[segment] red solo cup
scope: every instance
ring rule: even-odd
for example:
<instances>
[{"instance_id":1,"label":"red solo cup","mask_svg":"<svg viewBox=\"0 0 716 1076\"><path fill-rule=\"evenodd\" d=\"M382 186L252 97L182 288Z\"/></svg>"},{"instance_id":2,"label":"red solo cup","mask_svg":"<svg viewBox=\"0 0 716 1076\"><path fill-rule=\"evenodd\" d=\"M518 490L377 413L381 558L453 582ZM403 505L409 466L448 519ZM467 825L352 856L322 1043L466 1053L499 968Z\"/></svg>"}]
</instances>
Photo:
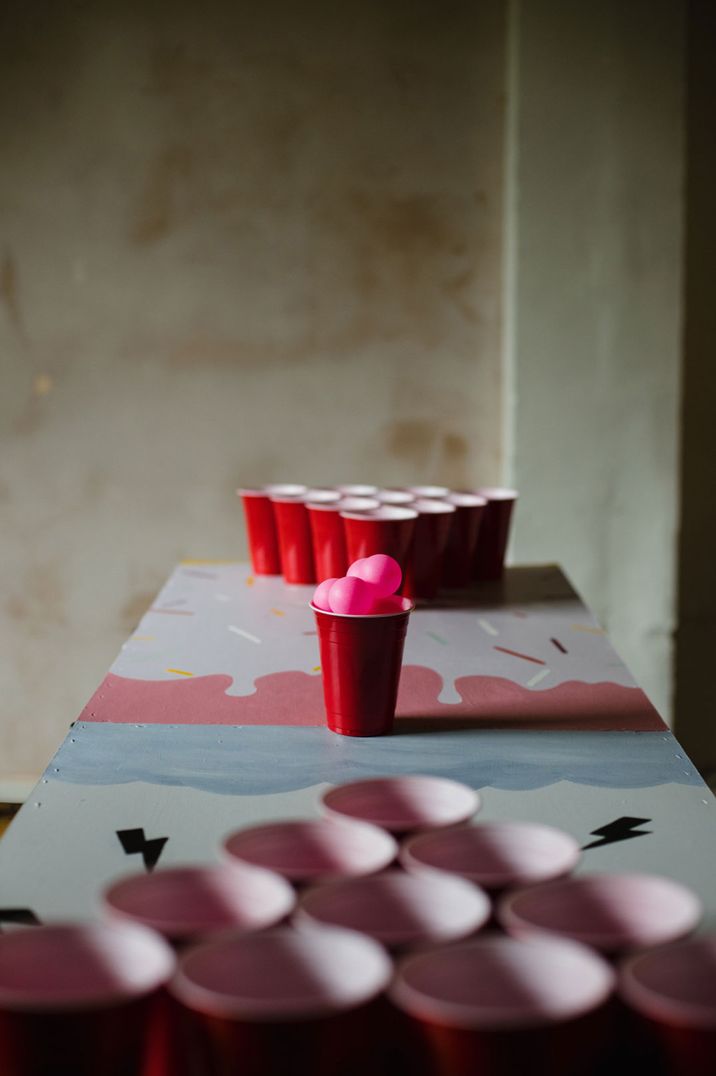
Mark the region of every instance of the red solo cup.
<instances>
[{"instance_id":1,"label":"red solo cup","mask_svg":"<svg viewBox=\"0 0 716 1076\"><path fill-rule=\"evenodd\" d=\"M255 574L268 575L281 575L281 561L274 513L269 494L265 489L242 489L236 491L242 500L246 524L252 567Z\"/></svg>"},{"instance_id":2,"label":"red solo cup","mask_svg":"<svg viewBox=\"0 0 716 1076\"><path fill-rule=\"evenodd\" d=\"M508 932L517 937L526 937L546 932L562 935L587 944L611 956L666 943L683 937L696 927L702 915L702 907L698 898L686 887L666 877L637 873L605 874L568 878L518 890L504 897L498 907L498 918Z\"/></svg>"},{"instance_id":3,"label":"red solo cup","mask_svg":"<svg viewBox=\"0 0 716 1076\"><path fill-rule=\"evenodd\" d=\"M408 597L428 599L435 597L442 582L443 562L448 539L457 507L445 501L421 499L415 501L412 507L419 513L415 525L413 541L407 561L402 589L402 593Z\"/></svg>"},{"instance_id":4,"label":"red solo cup","mask_svg":"<svg viewBox=\"0 0 716 1076\"><path fill-rule=\"evenodd\" d=\"M411 491L403 489L380 489L376 494L377 499L382 503L396 505L409 505L416 500L416 496Z\"/></svg>"},{"instance_id":5,"label":"red solo cup","mask_svg":"<svg viewBox=\"0 0 716 1076\"><path fill-rule=\"evenodd\" d=\"M407 1015L413 1030L416 1056L427 1055L426 1070L433 1076L496 1076L571 1076L588 1071L604 1047L605 1033L610 1025L609 1000L614 988L614 974L607 962L584 946L557 937L521 942L498 934L408 957L401 964L388 994L394 1006Z\"/></svg>"},{"instance_id":6,"label":"red solo cup","mask_svg":"<svg viewBox=\"0 0 716 1076\"><path fill-rule=\"evenodd\" d=\"M495 580L502 577L513 508L519 494L515 490L487 487L483 487L474 492L487 500L478 535L474 572L474 577L479 580Z\"/></svg>"},{"instance_id":7,"label":"red solo cup","mask_svg":"<svg viewBox=\"0 0 716 1076\"><path fill-rule=\"evenodd\" d=\"M713 1076L716 1056L716 937L712 934L652 950L627 959L621 966L619 988L621 999L635 1016L644 1046L660 1056L666 1072L673 1076Z\"/></svg>"},{"instance_id":8,"label":"red solo cup","mask_svg":"<svg viewBox=\"0 0 716 1076\"><path fill-rule=\"evenodd\" d=\"M347 554L343 519L340 513L345 510L356 512L367 511L379 507L379 503L376 499L355 497L341 497L337 493L338 500L316 502L307 500L306 507L308 511L312 536L317 578L319 582L329 578L339 578L344 576L349 565Z\"/></svg>"},{"instance_id":9,"label":"red solo cup","mask_svg":"<svg viewBox=\"0 0 716 1076\"><path fill-rule=\"evenodd\" d=\"M390 865L397 855L397 845L391 836L375 826L346 820L316 819L312 820L292 820L264 824L239 830L227 837L222 847L230 859L271 870L297 885L375 873Z\"/></svg>"},{"instance_id":10,"label":"red solo cup","mask_svg":"<svg viewBox=\"0 0 716 1076\"><path fill-rule=\"evenodd\" d=\"M449 588L462 588L468 586L472 579L480 527L488 501L484 498L475 494L457 492L449 494L445 501L454 506L456 511L452 518L443 564L442 585Z\"/></svg>"},{"instance_id":11,"label":"red solo cup","mask_svg":"<svg viewBox=\"0 0 716 1076\"><path fill-rule=\"evenodd\" d=\"M290 914L295 904L295 892L285 879L270 871L234 862L220 865L175 867L156 870L149 874L137 874L118 880L106 889L102 898L107 916L139 922L159 932L171 943L178 946L227 930L252 932L275 926Z\"/></svg>"},{"instance_id":12,"label":"red solo cup","mask_svg":"<svg viewBox=\"0 0 716 1076\"><path fill-rule=\"evenodd\" d=\"M306 491L305 487L298 493L292 492L299 487L291 486L268 486L275 518L284 578L287 583L296 584L310 584L316 581L312 540L308 512L304 501Z\"/></svg>"},{"instance_id":13,"label":"red solo cup","mask_svg":"<svg viewBox=\"0 0 716 1076\"><path fill-rule=\"evenodd\" d=\"M6 1076L118 1076L141 1072L147 1039L161 989L175 970L175 956L162 937L135 924L87 923L26 928L0 936L0 1071Z\"/></svg>"},{"instance_id":14,"label":"red solo cup","mask_svg":"<svg viewBox=\"0 0 716 1076\"><path fill-rule=\"evenodd\" d=\"M374 940L351 931L312 926L298 930L287 928L254 935L223 939L196 948L184 955L171 989L189 1018L200 1023L211 1047L213 1076L359 1076L375 1070L375 1060L381 1049L378 1000L390 980L393 965L384 950Z\"/></svg>"},{"instance_id":15,"label":"red solo cup","mask_svg":"<svg viewBox=\"0 0 716 1076\"><path fill-rule=\"evenodd\" d=\"M325 709L328 727L336 733L353 736L372 736L388 734L392 729L397 699L405 637L412 605L396 613L358 615L340 614L322 610L311 603L317 623Z\"/></svg>"},{"instance_id":16,"label":"red solo cup","mask_svg":"<svg viewBox=\"0 0 716 1076\"><path fill-rule=\"evenodd\" d=\"M370 936L393 952L461 940L477 932L489 919L491 911L490 900L481 889L461 879L447 875L413 876L401 871L392 870L370 877L346 880L308 890L302 898L296 917L297 922L309 921L356 930Z\"/></svg>"},{"instance_id":17,"label":"red solo cup","mask_svg":"<svg viewBox=\"0 0 716 1076\"><path fill-rule=\"evenodd\" d=\"M480 797L476 791L461 783L445 778L426 775L401 776L370 779L346 783L330 789L322 795L322 806L330 817L347 817L372 823L394 833L404 833L424 829L433 829L456 825L472 817L481 807Z\"/></svg>"},{"instance_id":18,"label":"red solo cup","mask_svg":"<svg viewBox=\"0 0 716 1076\"><path fill-rule=\"evenodd\" d=\"M576 867L581 855L579 844L571 835L552 827L535 823L496 821L426 833L412 837L401 848L400 861L407 870L422 873L445 872L461 876L495 894L511 887L538 883L567 875Z\"/></svg>"},{"instance_id":19,"label":"red solo cup","mask_svg":"<svg viewBox=\"0 0 716 1076\"><path fill-rule=\"evenodd\" d=\"M418 515L414 509L402 506L382 505L373 511L359 512L344 510L340 513L344 522L348 560L350 564L359 559L382 553L392 557L397 561L404 573Z\"/></svg>"},{"instance_id":20,"label":"red solo cup","mask_svg":"<svg viewBox=\"0 0 716 1076\"><path fill-rule=\"evenodd\" d=\"M336 487L343 496L367 497L372 498L377 494L377 487L374 485L358 484L349 484L345 485L340 485Z\"/></svg>"}]
</instances>

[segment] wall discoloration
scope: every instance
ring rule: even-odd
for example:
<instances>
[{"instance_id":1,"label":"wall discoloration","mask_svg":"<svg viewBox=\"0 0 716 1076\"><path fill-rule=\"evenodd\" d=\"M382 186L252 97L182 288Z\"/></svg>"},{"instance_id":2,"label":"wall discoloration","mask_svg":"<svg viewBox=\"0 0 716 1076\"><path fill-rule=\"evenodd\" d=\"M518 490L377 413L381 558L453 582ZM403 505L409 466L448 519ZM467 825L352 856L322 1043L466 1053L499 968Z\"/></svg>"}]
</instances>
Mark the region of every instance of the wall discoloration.
<instances>
[{"instance_id":1,"label":"wall discoloration","mask_svg":"<svg viewBox=\"0 0 716 1076\"><path fill-rule=\"evenodd\" d=\"M452 4L447 14L426 3L290 4L176 0L171 8L101 0L80 10L8 0L0 15L5 63L0 69L0 256L0 347L7 369L0 398L0 481L8 489L5 569L13 584L10 607L0 609L3 654L0 691L17 724L0 729L0 772L39 769L93 690L175 560L181 557L242 557L247 551L235 485L284 480L477 483L501 478L499 313L504 0ZM37 565L54 565L57 599L31 591Z\"/></svg>"}]
</instances>

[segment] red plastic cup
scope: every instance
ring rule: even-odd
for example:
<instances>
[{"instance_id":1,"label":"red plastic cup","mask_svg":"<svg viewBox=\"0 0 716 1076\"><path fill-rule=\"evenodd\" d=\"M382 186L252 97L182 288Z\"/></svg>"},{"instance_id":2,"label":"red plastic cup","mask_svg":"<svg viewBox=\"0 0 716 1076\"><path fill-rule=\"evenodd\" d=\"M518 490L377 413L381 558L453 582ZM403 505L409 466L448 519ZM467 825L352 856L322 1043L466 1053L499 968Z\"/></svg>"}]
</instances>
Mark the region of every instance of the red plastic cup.
<instances>
[{"instance_id":1,"label":"red plastic cup","mask_svg":"<svg viewBox=\"0 0 716 1076\"><path fill-rule=\"evenodd\" d=\"M180 946L229 929L236 932L252 932L275 926L291 913L295 904L295 892L288 882L276 873L234 862L220 865L175 867L156 870L149 874L137 874L118 880L106 889L103 896L104 912L111 918L138 922L159 932L173 945Z\"/></svg>"},{"instance_id":2,"label":"red plastic cup","mask_svg":"<svg viewBox=\"0 0 716 1076\"><path fill-rule=\"evenodd\" d=\"M445 501L454 506L456 511L452 518L443 564L442 585L448 588L463 588L469 585L472 580L480 527L487 504L486 498L474 494L457 492L449 494Z\"/></svg>"},{"instance_id":3,"label":"red plastic cup","mask_svg":"<svg viewBox=\"0 0 716 1076\"><path fill-rule=\"evenodd\" d=\"M356 560L380 553L393 557L397 561L404 573L418 515L414 509L402 506L382 505L375 510L366 512L342 511L341 515L344 523L348 561L350 565Z\"/></svg>"},{"instance_id":4,"label":"red plastic cup","mask_svg":"<svg viewBox=\"0 0 716 1076\"><path fill-rule=\"evenodd\" d=\"M394 1005L409 1017L418 1071L437 1076L572 1076L590 1071L604 1047L610 1025L609 999L614 987L614 973L605 960L582 945L556 938L520 942L508 937L494 935L409 957L401 963L388 995Z\"/></svg>"},{"instance_id":5,"label":"red plastic cup","mask_svg":"<svg viewBox=\"0 0 716 1076\"><path fill-rule=\"evenodd\" d=\"M387 734L392 730L397 698L405 638L412 605L396 613L360 615L339 614L323 610L311 603L317 625L325 709L328 727L334 732L352 736L373 736Z\"/></svg>"},{"instance_id":6,"label":"red plastic cup","mask_svg":"<svg viewBox=\"0 0 716 1076\"><path fill-rule=\"evenodd\" d=\"M379 489L376 496L379 501L386 504L409 506L417 498L414 494L408 490L402 489Z\"/></svg>"},{"instance_id":7,"label":"red plastic cup","mask_svg":"<svg viewBox=\"0 0 716 1076\"><path fill-rule=\"evenodd\" d=\"M475 933L488 921L491 911L490 900L481 889L461 879L447 875L413 876L401 871L392 870L370 877L346 880L308 890L303 896L296 915L296 922L309 921L352 929L368 935L394 952L461 940Z\"/></svg>"},{"instance_id":8,"label":"red plastic cup","mask_svg":"<svg viewBox=\"0 0 716 1076\"><path fill-rule=\"evenodd\" d=\"M529 885L568 875L575 867L581 856L579 844L571 835L552 827L530 822L494 821L420 834L409 839L401 848L400 861L407 870L422 873L446 872L460 876L495 894L511 887Z\"/></svg>"},{"instance_id":9,"label":"red plastic cup","mask_svg":"<svg viewBox=\"0 0 716 1076\"><path fill-rule=\"evenodd\" d=\"M87 924L30 927L0 936L0 1071L5 1076L119 1076L141 1072L147 1040L160 991L173 974L176 960L171 949L159 935L135 924Z\"/></svg>"},{"instance_id":10,"label":"red plastic cup","mask_svg":"<svg viewBox=\"0 0 716 1076\"><path fill-rule=\"evenodd\" d=\"M381 1053L379 998L390 980L392 965L385 951L369 938L350 931L321 927L294 930L289 928L207 944L185 954L171 989L190 1019L199 1022L210 1045L213 1076L361 1076L374 1071L376 1058Z\"/></svg>"},{"instance_id":11,"label":"red plastic cup","mask_svg":"<svg viewBox=\"0 0 716 1076\"><path fill-rule=\"evenodd\" d=\"M281 575L281 561L274 513L269 494L265 489L242 489L236 491L242 500L246 524L252 567L255 574L268 575Z\"/></svg>"},{"instance_id":12,"label":"red plastic cup","mask_svg":"<svg viewBox=\"0 0 716 1076\"><path fill-rule=\"evenodd\" d=\"M306 487L286 486L267 486L276 523L283 573L285 581L292 584L310 584L316 581L312 539L308 513L305 502Z\"/></svg>"},{"instance_id":13,"label":"red plastic cup","mask_svg":"<svg viewBox=\"0 0 716 1076\"><path fill-rule=\"evenodd\" d=\"M444 500L418 499L411 506L419 513L415 524L413 541L407 561L402 590L403 595L413 598L430 599L435 597L442 583L443 564L446 547L456 511L456 507Z\"/></svg>"},{"instance_id":14,"label":"red plastic cup","mask_svg":"<svg viewBox=\"0 0 716 1076\"><path fill-rule=\"evenodd\" d=\"M498 907L498 919L511 935L524 938L547 932L560 935L587 944L611 957L680 939L695 928L702 915L701 902L688 888L668 878L642 873L605 873L568 878L518 890L504 897Z\"/></svg>"},{"instance_id":15,"label":"red plastic cup","mask_svg":"<svg viewBox=\"0 0 716 1076\"><path fill-rule=\"evenodd\" d=\"M313 819L268 823L239 830L225 838L223 849L230 859L271 870L296 885L312 884L340 878L371 874L390 866L397 854L397 845L391 836L375 826L343 819Z\"/></svg>"},{"instance_id":16,"label":"red plastic cup","mask_svg":"<svg viewBox=\"0 0 716 1076\"><path fill-rule=\"evenodd\" d=\"M656 949L630 958L621 967L619 989L621 998L633 1015L641 1040L639 1045L660 1058L665 1072L672 1076L713 1076L716 1056L716 936L712 934Z\"/></svg>"},{"instance_id":17,"label":"red plastic cup","mask_svg":"<svg viewBox=\"0 0 716 1076\"><path fill-rule=\"evenodd\" d=\"M379 507L379 502L374 498L342 497L338 493L338 500L316 502L307 500L306 505L308 511L312 536L317 580L321 582L326 579L344 577L349 565L347 554L344 526L341 512L345 510L356 512L368 511Z\"/></svg>"},{"instance_id":18,"label":"red plastic cup","mask_svg":"<svg viewBox=\"0 0 716 1076\"><path fill-rule=\"evenodd\" d=\"M499 488L484 487L477 490L475 494L484 497L487 501L478 536L474 572L474 577L479 580L498 580L503 576L505 556L509 537L511 519L514 505L518 497L517 491Z\"/></svg>"},{"instance_id":19,"label":"red plastic cup","mask_svg":"<svg viewBox=\"0 0 716 1076\"><path fill-rule=\"evenodd\" d=\"M330 817L346 817L372 823L397 835L421 830L454 826L472 817L481 807L481 798L474 789L451 779L426 775L406 775L402 776L369 779L345 783L327 790L322 797L323 808Z\"/></svg>"},{"instance_id":20,"label":"red plastic cup","mask_svg":"<svg viewBox=\"0 0 716 1076\"><path fill-rule=\"evenodd\" d=\"M354 497L365 497L374 498L377 492L377 488L375 485L357 484L345 484L336 487L343 496Z\"/></svg>"}]
</instances>

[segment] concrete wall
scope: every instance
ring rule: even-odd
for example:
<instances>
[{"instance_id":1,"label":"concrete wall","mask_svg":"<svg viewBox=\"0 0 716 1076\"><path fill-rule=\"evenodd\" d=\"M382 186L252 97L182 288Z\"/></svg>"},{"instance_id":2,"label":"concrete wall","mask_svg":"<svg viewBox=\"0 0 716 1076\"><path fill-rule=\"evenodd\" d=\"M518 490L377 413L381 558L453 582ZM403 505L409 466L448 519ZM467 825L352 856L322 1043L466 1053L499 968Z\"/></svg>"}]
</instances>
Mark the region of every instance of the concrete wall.
<instances>
[{"instance_id":1,"label":"concrete wall","mask_svg":"<svg viewBox=\"0 0 716 1076\"><path fill-rule=\"evenodd\" d=\"M0 13L0 489L3 547L0 773L38 772L179 556L243 556L244 548L235 484L282 479L475 482L499 480L501 467L500 313L504 14L502 0L434 5L422 0L327 3L103 0L83 5L8 0Z\"/></svg>"},{"instance_id":2,"label":"concrete wall","mask_svg":"<svg viewBox=\"0 0 716 1076\"><path fill-rule=\"evenodd\" d=\"M716 8L710 0L694 0L689 4L687 122L687 218L686 223L684 373L682 422L681 515L679 574L679 618L676 655L676 697L675 732L716 788L716 684L712 666L716 645L716 517L713 470L716 457L716 362L716 305L714 298L716 246L716 219L713 194L716 189L716 145L713 120L716 115Z\"/></svg>"},{"instance_id":3,"label":"concrete wall","mask_svg":"<svg viewBox=\"0 0 716 1076\"><path fill-rule=\"evenodd\" d=\"M513 5L511 72L512 102L509 192L508 303L508 360L512 381L512 479L522 491L515 547L518 560L559 559L607 628L615 645L664 716L671 711L677 514L683 154L683 7L675 0L608 0L590 5L561 0L524 1Z\"/></svg>"}]
</instances>

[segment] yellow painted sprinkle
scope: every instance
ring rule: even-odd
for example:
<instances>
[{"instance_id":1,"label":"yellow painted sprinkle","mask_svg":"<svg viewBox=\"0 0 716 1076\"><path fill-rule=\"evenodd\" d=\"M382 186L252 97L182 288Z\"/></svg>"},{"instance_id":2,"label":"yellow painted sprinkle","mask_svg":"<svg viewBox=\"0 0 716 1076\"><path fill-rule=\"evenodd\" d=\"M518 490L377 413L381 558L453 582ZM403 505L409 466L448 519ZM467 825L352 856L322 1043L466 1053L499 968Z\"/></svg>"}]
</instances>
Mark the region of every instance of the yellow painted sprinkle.
<instances>
[{"instance_id":1,"label":"yellow painted sprinkle","mask_svg":"<svg viewBox=\"0 0 716 1076\"><path fill-rule=\"evenodd\" d=\"M316 672L320 672L321 670L321 666L316 666L311 670L315 673Z\"/></svg>"},{"instance_id":2,"label":"yellow painted sprinkle","mask_svg":"<svg viewBox=\"0 0 716 1076\"><path fill-rule=\"evenodd\" d=\"M167 668L166 670L167 672L189 677L192 677L194 674L188 671L175 668Z\"/></svg>"},{"instance_id":3,"label":"yellow painted sprinkle","mask_svg":"<svg viewBox=\"0 0 716 1076\"><path fill-rule=\"evenodd\" d=\"M576 624L571 625L573 630L594 634L599 635L604 635L605 633L604 629L597 627L588 625Z\"/></svg>"}]
</instances>

